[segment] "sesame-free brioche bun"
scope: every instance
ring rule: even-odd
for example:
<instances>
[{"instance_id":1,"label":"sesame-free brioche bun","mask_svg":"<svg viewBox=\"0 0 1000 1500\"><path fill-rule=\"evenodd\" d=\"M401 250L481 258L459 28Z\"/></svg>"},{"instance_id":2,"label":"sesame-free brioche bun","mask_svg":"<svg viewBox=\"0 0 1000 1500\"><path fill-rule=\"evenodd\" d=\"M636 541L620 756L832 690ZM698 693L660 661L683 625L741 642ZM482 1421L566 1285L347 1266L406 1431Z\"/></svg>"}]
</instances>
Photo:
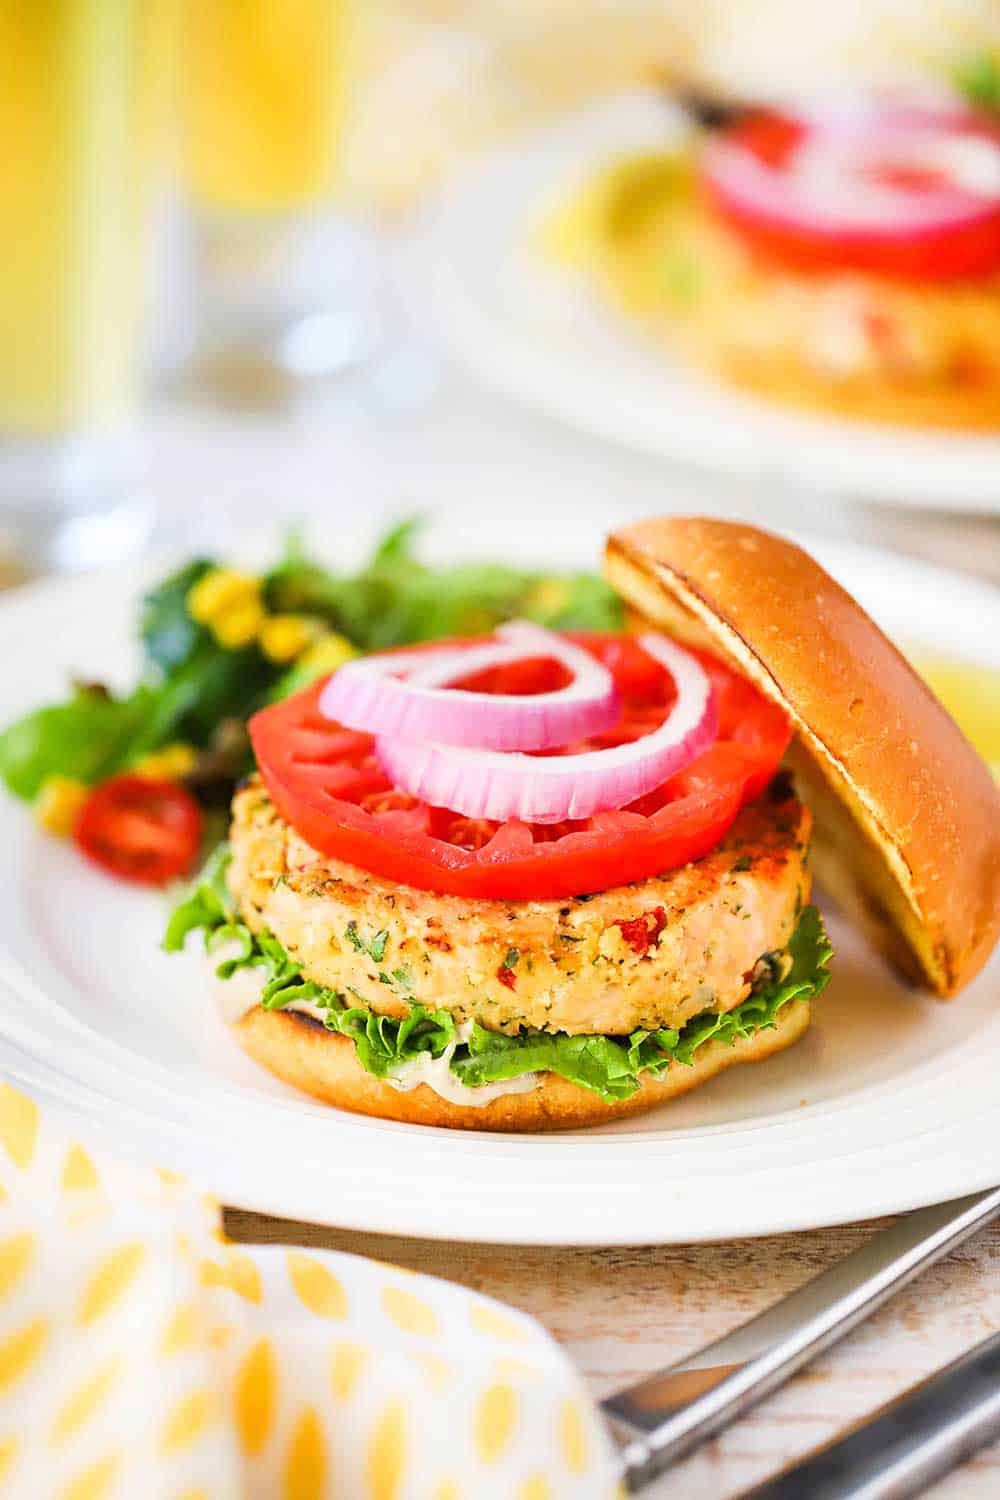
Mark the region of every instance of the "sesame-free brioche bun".
<instances>
[{"instance_id":1,"label":"sesame-free brioche bun","mask_svg":"<svg viewBox=\"0 0 1000 1500\"><path fill-rule=\"evenodd\" d=\"M648 621L687 639L709 644L786 711L796 733L790 757L815 820L813 860L817 876L843 908L853 914L898 968L942 996L954 995L982 968L1000 936L1000 791L986 766L931 691L855 600L796 544L756 528L723 520L672 517L645 521L617 531L606 545L605 572L624 599Z\"/></svg>"},{"instance_id":2,"label":"sesame-free brioche bun","mask_svg":"<svg viewBox=\"0 0 1000 1500\"><path fill-rule=\"evenodd\" d=\"M714 1039L702 1045L690 1066L672 1065L660 1077L645 1076L636 1092L627 1100L607 1102L595 1092L550 1073L541 1074L531 1092L505 1094L480 1107L453 1103L423 1084L404 1092L367 1072L358 1060L353 1042L328 1031L321 1023L295 1011L267 1011L256 1005L234 1027L234 1036L254 1060L287 1083L327 1103L348 1111L414 1124L474 1130L529 1132L590 1126L643 1111L702 1084L733 1064L761 1061L797 1041L810 1025L810 1003L793 999L779 1011L775 1026L731 1043Z\"/></svg>"}]
</instances>

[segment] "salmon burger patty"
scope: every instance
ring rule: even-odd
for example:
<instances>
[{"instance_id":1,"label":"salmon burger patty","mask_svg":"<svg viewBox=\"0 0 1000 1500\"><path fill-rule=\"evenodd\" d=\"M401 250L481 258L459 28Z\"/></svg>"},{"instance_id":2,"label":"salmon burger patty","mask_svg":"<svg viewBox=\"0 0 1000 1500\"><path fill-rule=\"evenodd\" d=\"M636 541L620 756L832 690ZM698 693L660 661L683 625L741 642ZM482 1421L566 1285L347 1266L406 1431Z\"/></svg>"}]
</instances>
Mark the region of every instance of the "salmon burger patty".
<instances>
[{"instance_id":1,"label":"salmon burger patty","mask_svg":"<svg viewBox=\"0 0 1000 1500\"><path fill-rule=\"evenodd\" d=\"M253 934L271 933L308 980L378 1014L402 1018L416 1005L450 1011L455 1023L474 1022L492 1031L514 1036L525 1030L622 1036L641 1028L681 1027L694 1016L730 1011L747 999L766 965L786 949L810 890L806 855L812 819L781 775L761 799L743 810L719 848L695 863L654 878L587 897L559 900L469 900L401 886L315 852L278 813L258 779L235 797L228 884L241 917Z\"/></svg>"}]
</instances>

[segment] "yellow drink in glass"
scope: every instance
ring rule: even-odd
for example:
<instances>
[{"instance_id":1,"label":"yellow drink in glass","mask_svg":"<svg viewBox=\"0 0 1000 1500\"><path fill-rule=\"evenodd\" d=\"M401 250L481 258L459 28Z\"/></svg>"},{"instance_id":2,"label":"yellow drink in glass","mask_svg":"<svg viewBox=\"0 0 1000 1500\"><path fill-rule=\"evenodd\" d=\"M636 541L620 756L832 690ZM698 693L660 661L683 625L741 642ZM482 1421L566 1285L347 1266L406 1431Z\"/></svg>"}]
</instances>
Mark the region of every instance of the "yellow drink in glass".
<instances>
[{"instance_id":1,"label":"yellow drink in glass","mask_svg":"<svg viewBox=\"0 0 1000 1500\"><path fill-rule=\"evenodd\" d=\"M171 0L0 0L0 158L2 162L3 252L0 262L0 509L7 528L39 531L59 526L62 511L78 522L87 510L115 510L119 464L113 477L98 448L127 425L137 399L147 192L168 75Z\"/></svg>"},{"instance_id":2,"label":"yellow drink in glass","mask_svg":"<svg viewBox=\"0 0 1000 1500\"><path fill-rule=\"evenodd\" d=\"M371 257L357 226L335 210L332 202L348 98L355 4L348 0L184 0L182 172L195 213L195 249L201 322L197 366L210 383L242 399L285 395L303 379L330 374L357 362L369 352L373 337Z\"/></svg>"},{"instance_id":3,"label":"yellow drink in glass","mask_svg":"<svg viewBox=\"0 0 1000 1500\"><path fill-rule=\"evenodd\" d=\"M49 432L120 421L134 401L144 196L154 132L154 104L166 35L164 0L0 0L0 157L2 161L4 249L0 269L0 431Z\"/></svg>"},{"instance_id":4,"label":"yellow drink in glass","mask_svg":"<svg viewBox=\"0 0 1000 1500\"><path fill-rule=\"evenodd\" d=\"M207 208L262 214L295 210L326 199L333 183L345 106L348 0L186 0L185 67L187 104L184 149L185 174L193 198Z\"/></svg>"}]
</instances>

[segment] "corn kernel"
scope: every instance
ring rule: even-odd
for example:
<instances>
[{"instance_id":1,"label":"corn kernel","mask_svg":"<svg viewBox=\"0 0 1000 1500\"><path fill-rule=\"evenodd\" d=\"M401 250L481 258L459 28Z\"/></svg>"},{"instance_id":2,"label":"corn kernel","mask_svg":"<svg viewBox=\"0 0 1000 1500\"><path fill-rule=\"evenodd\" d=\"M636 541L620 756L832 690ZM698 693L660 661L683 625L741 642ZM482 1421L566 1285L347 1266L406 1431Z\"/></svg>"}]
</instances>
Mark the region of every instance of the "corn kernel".
<instances>
[{"instance_id":1,"label":"corn kernel","mask_svg":"<svg viewBox=\"0 0 1000 1500\"><path fill-rule=\"evenodd\" d=\"M89 790L85 783L74 778L55 774L45 780L33 804L33 813L38 824L49 832L64 837L70 836L74 831Z\"/></svg>"},{"instance_id":2,"label":"corn kernel","mask_svg":"<svg viewBox=\"0 0 1000 1500\"><path fill-rule=\"evenodd\" d=\"M305 651L299 660L298 666L317 675L333 671L359 654L355 647L343 636L334 632L327 632Z\"/></svg>"},{"instance_id":3,"label":"corn kernel","mask_svg":"<svg viewBox=\"0 0 1000 1500\"><path fill-rule=\"evenodd\" d=\"M259 631L259 642L264 655L271 661L281 664L290 663L315 641L322 628L317 622L301 615L286 614L265 617Z\"/></svg>"},{"instance_id":4,"label":"corn kernel","mask_svg":"<svg viewBox=\"0 0 1000 1500\"><path fill-rule=\"evenodd\" d=\"M531 592L530 601L532 608L546 614L555 615L567 605L569 598L569 590L564 580L552 577L542 579Z\"/></svg>"},{"instance_id":5,"label":"corn kernel","mask_svg":"<svg viewBox=\"0 0 1000 1500\"><path fill-rule=\"evenodd\" d=\"M211 626L232 611L260 601L260 581L250 575L226 568L213 568L189 589L186 600L187 609L192 618L199 623Z\"/></svg>"},{"instance_id":6,"label":"corn kernel","mask_svg":"<svg viewBox=\"0 0 1000 1500\"><path fill-rule=\"evenodd\" d=\"M256 639L266 613L258 596L230 606L211 621L209 626L218 643L226 649L237 650L248 646Z\"/></svg>"},{"instance_id":7,"label":"corn kernel","mask_svg":"<svg viewBox=\"0 0 1000 1500\"><path fill-rule=\"evenodd\" d=\"M146 756L129 768L133 774L152 779L176 781L182 779L193 770L197 760L197 752L193 746L183 742L176 742Z\"/></svg>"}]
</instances>

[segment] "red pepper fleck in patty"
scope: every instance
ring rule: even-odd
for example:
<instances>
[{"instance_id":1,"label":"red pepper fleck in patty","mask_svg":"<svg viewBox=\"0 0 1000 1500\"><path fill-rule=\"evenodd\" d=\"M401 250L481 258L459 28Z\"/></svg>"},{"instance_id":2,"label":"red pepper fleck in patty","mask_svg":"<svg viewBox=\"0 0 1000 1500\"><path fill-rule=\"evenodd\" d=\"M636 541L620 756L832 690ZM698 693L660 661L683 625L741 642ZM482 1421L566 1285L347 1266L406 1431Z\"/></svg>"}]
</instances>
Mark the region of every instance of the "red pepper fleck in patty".
<instances>
[{"instance_id":1,"label":"red pepper fleck in patty","mask_svg":"<svg viewBox=\"0 0 1000 1500\"><path fill-rule=\"evenodd\" d=\"M623 941L640 957L645 956L649 948L657 943L660 935L667 924L666 912L663 907L657 907L637 918L624 920L614 923L619 928Z\"/></svg>"},{"instance_id":2,"label":"red pepper fleck in patty","mask_svg":"<svg viewBox=\"0 0 1000 1500\"><path fill-rule=\"evenodd\" d=\"M497 979L509 989L514 990L516 986L516 976L513 969L505 965L502 965L497 968L496 975Z\"/></svg>"}]
</instances>

